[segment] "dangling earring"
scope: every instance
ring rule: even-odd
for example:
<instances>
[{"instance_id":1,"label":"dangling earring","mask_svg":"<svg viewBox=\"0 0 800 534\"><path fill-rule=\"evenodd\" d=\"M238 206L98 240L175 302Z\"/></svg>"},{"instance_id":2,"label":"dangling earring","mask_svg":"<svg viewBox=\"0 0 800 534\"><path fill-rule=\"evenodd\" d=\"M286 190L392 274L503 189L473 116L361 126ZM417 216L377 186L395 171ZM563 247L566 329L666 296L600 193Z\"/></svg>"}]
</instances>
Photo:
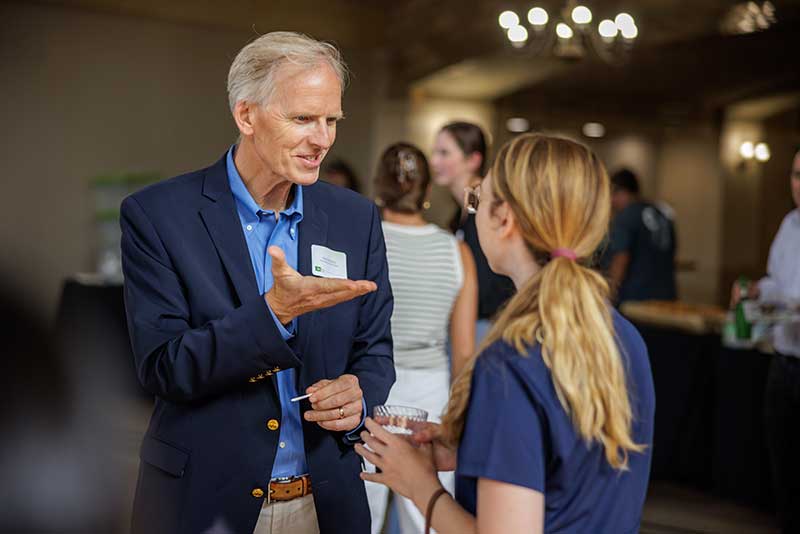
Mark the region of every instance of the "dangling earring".
<instances>
[{"instance_id":1,"label":"dangling earring","mask_svg":"<svg viewBox=\"0 0 800 534\"><path fill-rule=\"evenodd\" d=\"M425 200L423 204L423 208L424 210L428 210L431 208L431 204L429 200Z\"/></svg>"}]
</instances>

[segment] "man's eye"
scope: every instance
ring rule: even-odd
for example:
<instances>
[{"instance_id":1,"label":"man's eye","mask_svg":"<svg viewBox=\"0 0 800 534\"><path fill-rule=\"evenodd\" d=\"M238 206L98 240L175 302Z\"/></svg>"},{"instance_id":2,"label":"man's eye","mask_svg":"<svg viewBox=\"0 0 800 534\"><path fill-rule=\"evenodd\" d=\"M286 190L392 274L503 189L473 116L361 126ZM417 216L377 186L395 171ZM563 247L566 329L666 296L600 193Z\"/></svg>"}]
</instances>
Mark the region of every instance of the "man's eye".
<instances>
[{"instance_id":1,"label":"man's eye","mask_svg":"<svg viewBox=\"0 0 800 534\"><path fill-rule=\"evenodd\" d=\"M294 119L300 122L307 122L311 120L312 119L308 116L298 116Z\"/></svg>"},{"instance_id":2,"label":"man's eye","mask_svg":"<svg viewBox=\"0 0 800 534\"><path fill-rule=\"evenodd\" d=\"M327 122L329 125L337 123L339 119L335 118L329 118L328 117Z\"/></svg>"}]
</instances>

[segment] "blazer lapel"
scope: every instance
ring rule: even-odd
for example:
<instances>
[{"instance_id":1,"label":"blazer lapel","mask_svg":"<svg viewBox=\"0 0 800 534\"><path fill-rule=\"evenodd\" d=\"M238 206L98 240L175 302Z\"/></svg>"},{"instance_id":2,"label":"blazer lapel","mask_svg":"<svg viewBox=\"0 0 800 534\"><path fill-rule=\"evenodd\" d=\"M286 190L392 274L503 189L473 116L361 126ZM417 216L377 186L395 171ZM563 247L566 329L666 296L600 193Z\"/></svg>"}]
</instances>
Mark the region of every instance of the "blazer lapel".
<instances>
[{"instance_id":1,"label":"blazer lapel","mask_svg":"<svg viewBox=\"0 0 800 534\"><path fill-rule=\"evenodd\" d=\"M258 289L245 238L241 229L234 198L230 189L224 157L207 170L203 187L203 195L214 202L199 210L200 214L234 287L240 303L247 301L259 296Z\"/></svg>"},{"instance_id":2,"label":"blazer lapel","mask_svg":"<svg viewBox=\"0 0 800 534\"><path fill-rule=\"evenodd\" d=\"M316 197L316 189L313 185L303 188L304 216L299 226L298 257L298 272L305 276L311 275L311 246L315 244L320 245L327 245L327 239L328 217ZM306 353L309 342L320 322L319 311L315 311L298 317L297 348L300 355L305 364L308 360ZM316 378L308 375L312 370L309 365L303 365L302 370L304 381L309 383Z\"/></svg>"}]
</instances>

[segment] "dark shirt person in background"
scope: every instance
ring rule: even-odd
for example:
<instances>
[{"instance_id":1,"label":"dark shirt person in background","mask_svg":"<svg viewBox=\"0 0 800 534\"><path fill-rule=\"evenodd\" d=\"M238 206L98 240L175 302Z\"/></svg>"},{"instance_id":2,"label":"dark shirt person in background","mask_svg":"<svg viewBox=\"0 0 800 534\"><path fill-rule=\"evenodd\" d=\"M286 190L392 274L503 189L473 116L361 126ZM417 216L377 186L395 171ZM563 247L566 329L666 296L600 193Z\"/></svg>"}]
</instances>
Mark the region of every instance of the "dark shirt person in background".
<instances>
[{"instance_id":1,"label":"dark shirt person in background","mask_svg":"<svg viewBox=\"0 0 800 534\"><path fill-rule=\"evenodd\" d=\"M351 166L341 159L336 159L326 166L321 177L323 181L349 189L360 194L359 182L356 174Z\"/></svg>"},{"instance_id":2,"label":"dark shirt person in background","mask_svg":"<svg viewBox=\"0 0 800 534\"><path fill-rule=\"evenodd\" d=\"M627 169L622 169L611 176L613 219L611 225L608 245L603 263L608 272L612 288L616 293L616 302L651 300L677 300L675 273L676 234L673 222L663 209L641 199L638 179L634 173Z\"/></svg>"},{"instance_id":3,"label":"dark shirt person in background","mask_svg":"<svg viewBox=\"0 0 800 534\"><path fill-rule=\"evenodd\" d=\"M465 189L481 182L487 162L487 145L485 135L479 126L466 122L452 122L442 127L436 136L431 161L434 182L438 185L449 189L454 200L459 206L463 206ZM478 321L476 327L476 344L478 344L488 330L492 319L500 308L515 292L514 284L508 277L499 275L492 271L481 248L478 238L474 215L467 213L463 208L456 213L449 227L470 249L475 259L479 289Z\"/></svg>"}]
</instances>

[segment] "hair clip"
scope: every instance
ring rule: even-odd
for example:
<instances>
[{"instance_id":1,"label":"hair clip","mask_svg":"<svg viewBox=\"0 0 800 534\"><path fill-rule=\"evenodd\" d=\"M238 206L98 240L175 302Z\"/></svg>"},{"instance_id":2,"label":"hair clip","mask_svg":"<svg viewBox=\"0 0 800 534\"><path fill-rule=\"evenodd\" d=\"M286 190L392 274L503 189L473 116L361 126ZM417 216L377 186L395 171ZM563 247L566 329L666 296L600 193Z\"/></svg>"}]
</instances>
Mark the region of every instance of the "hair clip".
<instances>
[{"instance_id":1,"label":"hair clip","mask_svg":"<svg viewBox=\"0 0 800 534\"><path fill-rule=\"evenodd\" d=\"M398 182L403 183L408 179L415 180L417 171L417 162L414 154L403 150L398 151Z\"/></svg>"}]
</instances>

